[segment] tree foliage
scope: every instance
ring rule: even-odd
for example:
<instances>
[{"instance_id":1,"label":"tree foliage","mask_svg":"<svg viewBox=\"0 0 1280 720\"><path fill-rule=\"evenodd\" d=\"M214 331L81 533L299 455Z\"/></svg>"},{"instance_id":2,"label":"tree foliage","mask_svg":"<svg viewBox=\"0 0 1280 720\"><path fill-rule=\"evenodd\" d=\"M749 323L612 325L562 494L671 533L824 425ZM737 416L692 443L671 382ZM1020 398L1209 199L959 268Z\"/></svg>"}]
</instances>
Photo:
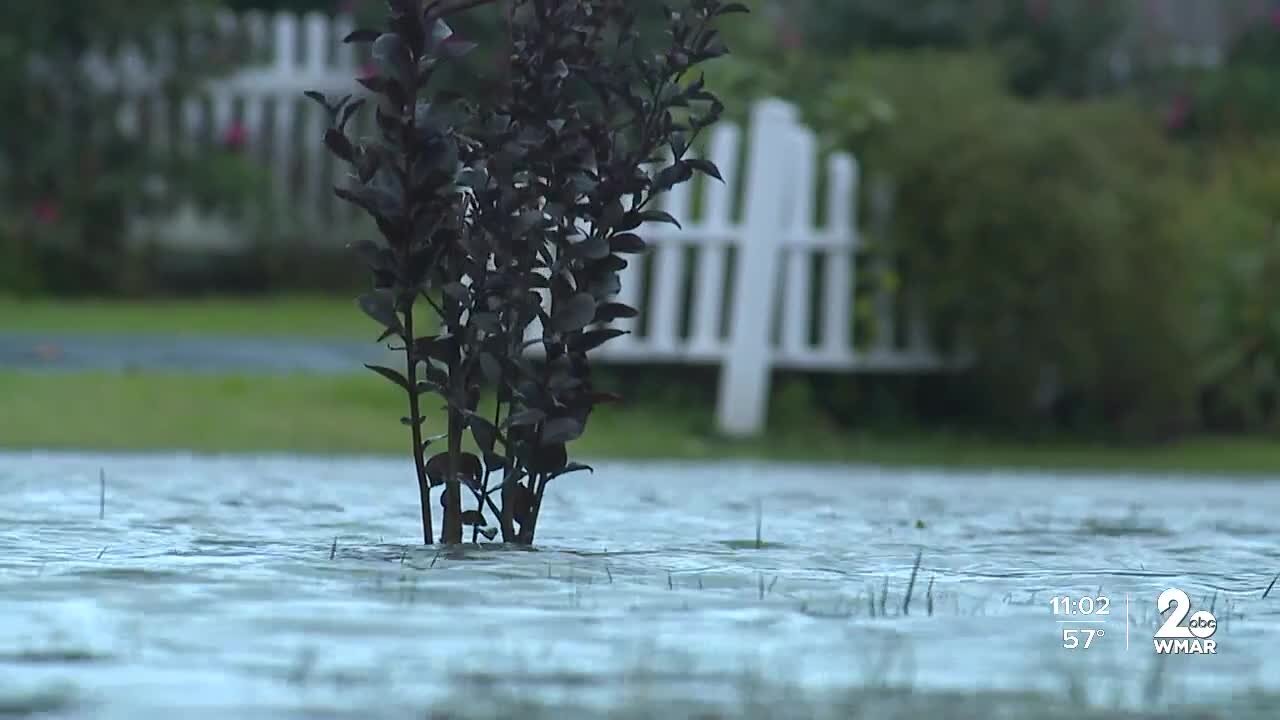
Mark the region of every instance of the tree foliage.
<instances>
[{"instance_id":1,"label":"tree foliage","mask_svg":"<svg viewBox=\"0 0 1280 720\"><path fill-rule=\"evenodd\" d=\"M95 293L118 289L125 266L124 245L130 223L140 212L172 205L176 198L235 199L226 187L245 188L250 165L222 149L167 155L148 142L146 133L130 133L120 118L131 96L115 82L102 81L103 58L126 46L137 48L148 61L150 79L161 96L197 91L204 77L235 64L235 53L218 42L188 43L162 63L155 43L160 37L213 39L207 6L198 2L178 3L162 0L116 3L91 0L6 3L0 11L0 104L6 109L0 123L0 266L4 266L0 286L21 290L54 290Z\"/></svg>"}]
</instances>

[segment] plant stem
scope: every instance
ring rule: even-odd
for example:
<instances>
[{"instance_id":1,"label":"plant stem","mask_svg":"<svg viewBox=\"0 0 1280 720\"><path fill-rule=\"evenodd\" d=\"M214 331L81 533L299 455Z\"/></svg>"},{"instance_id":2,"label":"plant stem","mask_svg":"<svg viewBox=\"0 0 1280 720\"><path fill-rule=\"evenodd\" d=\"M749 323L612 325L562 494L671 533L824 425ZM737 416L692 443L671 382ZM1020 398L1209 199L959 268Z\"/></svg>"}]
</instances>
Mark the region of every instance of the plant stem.
<instances>
[{"instance_id":1,"label":"plant stem","mask_svg":"<svg viewBox=\"0 0 1280 720\"><path fill-rule=\"evenodd\" d=\"M465 395L465 381L463 370L461 337L458 335L458 347L449 359L448 368L449 389L447 401L448 409L448 472L445 485L445 506L442 527L441 542L447 544L460 544L462 540L461 509L461 487L459 476L462 448L463 418L457 404ZM462 309L457 301L449 299L446 303L451 328L459 328Z\"/></svg>"},{"instance_id":2,"label":"plant stem","mask_svg":"<svg viewBox=\"0 0 1280 720\"><path fill-rule=\"evenodd\" d=\"M536 531L536 527L545 488L548 482L548 475L540 473L530 477L530 487L532 498L528 521L525 525L521 526L518 540L521 544L532 545Z\"/></svg>"},{"instance_id":3,"label":"plant stem","mask_svg":"<svg viewBox=\"0 0 1280 720\"><path fill-rule=\"evenodd\" d=\"M433 528L429 481L425 470L424 449L422 444L420 403L416 388L417 384L416 359L413 326L413 311L411 306L404 311L406 374L410 387L408 392L414 463L419 485L424 544L429 545L433 543Z\"/></svg>"},{"instance_id":4,"label":"plant stem","mask_svg":"<svg viewBox=\"0 0 1280 720\"><path fill-rule=\"evenodd\" d=\"M517 429L513 427L507 429L503 473L504 477L501 492L502 505L499 523L504 543L512 543L517 541L514 519L515 489L517 474L514 467L515 459L515 446L513 436ZM516 329L519 325L515 318L508 316L506 320L506 329L508 345L508 356L518 360L521 354L520 346L521 335L517 335ZM507 395L508 417L514 406L506 380L507 367L504 363L502 371L502 382L498 390L499 402Z\"/></svg>"},{"instance_id":5,"label":"plant stem","mask_svg":"<svg viewBox=\"0 0 1280 720\"><path fill-rule=\"evenodd\" d=\"M442 528L441 542L447 544L460 544L462 540L461 509L461 485L458 478L460 462L462 434L463 430L461 414L450 404L448 415L449 474L445 486L445 507Z\"/></svg>"}]
</instances>

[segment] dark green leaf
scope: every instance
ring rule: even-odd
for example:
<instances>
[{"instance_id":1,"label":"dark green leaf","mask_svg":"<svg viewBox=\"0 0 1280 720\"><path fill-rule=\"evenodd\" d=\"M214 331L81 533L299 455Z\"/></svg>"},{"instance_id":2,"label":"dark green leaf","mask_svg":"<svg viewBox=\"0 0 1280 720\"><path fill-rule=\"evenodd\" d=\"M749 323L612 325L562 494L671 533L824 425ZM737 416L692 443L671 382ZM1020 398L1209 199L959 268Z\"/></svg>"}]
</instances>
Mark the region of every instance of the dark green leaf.
<instances>
[{"instance_id":1,"label":"dark green leaf","mask_svg":"<svg viewBox=\"0 0 1280 720\"><path fill-rule=\"evenodd\" d=\"M487 312L482 313L478 312L471 315L471 322L472 326L485 332L495 333L500 330L499 316L495 313Z\"/></svg>"},{"instance_id":2,"label":"dark green leaf","mask_svg":"<svg viewBox=\"0 0 1280 720\"><path fill-rule=\"evenodd\" d=\"M706 175L714 178L720 181L725 182L717 166L709 160L695 158L686 160L690 167Z\"/></svg>"},{"instance_id":3,"label":"dark green leaf","mask_svg":"<svg viewBox=\"0 0 1280 720\"><path fill-rule=\"evenodd\" d=\"M341 40L344 44L357 43L367 43L375 41L382 34L380 31L368 29L361 29L351 32Z\"/></svg>"},{"instance_id":4,"label":"dark green leaf","mask_svg":"<svg viewBox=\"0 0 1280 720\"><path fill-rule=\"evenodd\" d=\"M589 331L574 339L571 343L573 350L580 352L588 352L598 347L609 340L629 333L627 331L616 329L602 329L600 330Z\"/></svg>"},{"instance_id":5,"label":"dark green leaf","mask_svg":"<svg viewBox=\"0 0 1280 720\"><path fill-rule=\"evenodd\" d=\"M357 254L371 269L378 268L381 264L380 247L374 241L367 239L363 239L348 244L348 248Z\"/></svg>"},{"instance_id":6,"label":"dark green leaf","mask_svg":"<svg viewBox=\"0 0 1280 720\"><path fill-rule=\"evenodd\" d=\"M557 306L551 318L551 331L560 333L571 332L581 329L590 323L595 316L596 308L596 300L591 294L586 292L576 294Z\"/></svg>"},{"instance_id":7,"label":"dark green leaf","mask_svg":"<svg viewBox=\"0 0 1280 720\"><path fill-rule=\"evenodd\" d=\"M553 443L542 445L534 449L527 463L528 470L532 473L555 473L564 468L568 462L566 449L564 443Z\"/></svg>"},{"instance_id":8,"label":"dark green leaf","mask_svg":"<svg viewBox=\"0 0 1280 720\"><path fill-rule=\"evenodd\" d=\"M513 231L516 235L522 235L532 229L545 223L545 218L543 212L539 210L529 210L520 214L515 223Z\"/></svg>"},{"instance_id":9,"label":"dark green leaf","mask_svg":"<svg viewBox=\"0 0 1280 720\"><path fill-rule=\"evenodd\" d=\"M415 340L415 353L421 359L429 358L434 359L447 366L456 354L457 344L453 337L432 335L420 337Z\"/></svg>"},{"instance_id":10,"label":"dark green leaf","mask_svg":"<svg viewBox=\"0 0 1280 720\"><path fill-rule=\"evenodd\" d=\"M430 458L425 466L430 482L433 487L444 484L448 476L449 466L449 453L447 451L438 453ZM462 452L459 456L458 472L460 481L467 481L479 477L483 471L479 458L470 453Z\"/></svg>"},{"instance_id":11,"label":"dark green leaf","mask_svg":"<svg viewBox=\"0 0 1280 720\"><path fill-rule=\"evenodd\" d=\"M659 210L647 210L640 213L639 217L642 222L654 222L671 224L681 228L680 222L670 214L665 211Z\"/></svg>"},{"instance_id":12,"label":"dark green leaf","mask_svg":"<svg viewBox=\"0 0 1280 720\"><path fill-rule=\"evenodd\" d=\"M593 269L608 272L618 272L628 267L628 262L624 259L616 255L610 255L597 262Z\"/></svg>"},{"instance_id":13,"label":"dark green leaf","mask_svg":"<svg viewBox=\"0 0 1280 720\"><path fill-rule=\"evenodd\" d=\"M594 322L605 323L621 318L626 319L637 317L639 313L638 310L622 303L603 303L597 310Z\"/></svg>"},{"instance_id":14,"label":"dark green leaf","mask_svg":"<svg viewBox=\"0 0 1280 720\"><path fill-rule=\"evenodd\" d=\"M477 416L471 418L470 423L472 434L476 442L478 448L484 453L488 455L493 453L496 439L496 431L493 425L486 420Z\"/></svg>"},{"instance_id":15,"label":"dark green leaf","mask_svg":"<svg viewBox=\"0 0 1280 720\"><path fill-rule=\"evenodd\" d=\"M502 373L502 366L499 360L491 353L484 352L479 355L479 362L482 373L486 381L490 383L496 384L501 381Z\"/></svg>"},{"instance_id":16,"label":"dark green leaf","mask_svg":"<svg viewBox=\"0 0 1280 720\"><path fill-rule=\"evenodd\" d=\"M508 427L512 427L533 425L545 419L546 415L542 410L535 408L529 408L513 414L506 419L505 424Z\"/></svg>"},{"instance_id":17,"label":"dark green leaf","mask_svg":"<svg viewBox=\"0 0 1280 720\"><path fill-rule=\"evenodd\" d=\"M745 4L738 2L732 2L722 7L718 10L717 15L724 15L734 13L750 13L750 11Z\"/></svg>"},{"instance_id":18,"label":"dark green leaf","mask_svg":"<svg viewBox=\"0 0 1280 720\"><path fill-rule=\"evenodd\" d=\"M448 452L441 452L431 457L426 464L425 468L429 479L429 483L433 488L444 484L448 471Z\"/></svg>"},{"instance_id":19,"label":"dark green leaf","mask_svg":"<svg viewBox=\"0 0 1280 720\"><path fill-rule=\"evenodd\" d=\"M378 322L382 327L395 330L398 334L404 334L400 318L395 309L394 296L390 290L377 290L361 295L358 299L358 307L371 318Z\"/></svg>"},{"instance_id":20,"label":"dark green leaf","mask_svg":"<svg viewBox=\"0 0 1280 720\"><path fill-rule=\"evenodd\" d=\"M469 296L469 291L467 287L460 282L452 282L445 285L442 290L447 297L461 303L465 303Z\"/></svg>"},{"instance_id":21,"label":"dark green leaf","mask_svg":"<svg viewBox=\"0 0 1280 720\"><path fill-rule=\"evenodd\" d=\"M511 493L514 506L514 518L522 527L528 523L532 510L533 494L526 485L517 482L513 487ZM534 467L530 466L530 471L537 472Z\"/></svg>"},{"instance_id":22,"label":"dark green leaf","mask_svg":"<svg viewBox=\"0 0 1280 720\"><path fill-rule=\"evenodd\" d=\"M399 216L402 208L396 198L389 193L380 189L364 185L359 185L351 188L335 187L334 191L335 195L363 209L377 220L385 220L389 218Z\"/></svg>"},{"instance_id":23,"label":"dark green leaf","mask_svg":"<svg viewBox=\"0 0 1280 720\"><path fill-rule=\"evenodd\" d=\"M584 428L581 422L573 417L564 416L551 419L544 424L542 432L542 444L559 444L566 443L578 438L581 434Z\"/></svg>"},{"instance_id":24,"label":"dark green leaf","mask_svg":"<svg viewBox=\"0 0 1280 720\"><path fill-rule=\"evenodd\" d=\"M384 33L375 40L372 47L372 56L382 69L385 74L395 78L403 83L409 79L410 59L407 49L401 37L394 33Z\"/></svg>"},{"instance_id":25,"label":"dark green leaf","mask_svg":"<svg viewBox=\"0 0 1280 720\"><path fill-rule=\"evenodd\" d=\"M335 156L345 161L350 162L354 160L354 149L349 139L339 130L335 128L331 128L326 131L324 141L326 145Z\"/></svg>"},{"instance_id":26,"label":"dark green leaf","mask_svg":"<svg viewBox=\"0 0 1280 720\"><path fill-rule=\"evenodd\" d=\"M610 253L611 248L609 240L601 235L596 237L588 238L571 246L571 251L574 256L590 260L599 260L607 257Z\"/></svg>"},{"instance_id":27,"label":"dark green leaf","mask_svg":"<svg viewBox=\"0 0 1280 720\"><path fill-rule=\"evenodd\" d=\"M552 474L552 477L557 477L574 472L585 470L594 474L594 470L591 466L576 462L569 462L560 470Z\"/></svg>"},{"instance_id":28,"label":"dark green leaf","mask_svg":"<svg viewBox=\"0 0 1280 720\"><path fill-rule=\"evenodd\" d=\"M407 391L411 389L409 384L404 375L390 368L369 364L365 364L366 367L400 386Z\"/></svg>"},{"instance_id":29,"label":"dark green leaf","mask_svg":"<svg viewBox=\"0 0 1280 720\"><path fill-rule=\"evenodd\" d=\"M610 238L610 246L613 252L618 253L628 253L633 254L642 252L646 249L647 245L639 236L633 233L620 233Z\"/></svg>"},{"instance_id":30,"label":"dark green leaf","mask_svg":"<svg viewBox=\"0 0 1280 720\"><path fill-rule=\"evenodd\" d=\"M655 178L654 183L655 192L663 192L678 184L685 182L692 177L692 167L685 161L680 161L660 171ZM653 214L660 211L647 211Z\"/></svg>"}]
</instances>

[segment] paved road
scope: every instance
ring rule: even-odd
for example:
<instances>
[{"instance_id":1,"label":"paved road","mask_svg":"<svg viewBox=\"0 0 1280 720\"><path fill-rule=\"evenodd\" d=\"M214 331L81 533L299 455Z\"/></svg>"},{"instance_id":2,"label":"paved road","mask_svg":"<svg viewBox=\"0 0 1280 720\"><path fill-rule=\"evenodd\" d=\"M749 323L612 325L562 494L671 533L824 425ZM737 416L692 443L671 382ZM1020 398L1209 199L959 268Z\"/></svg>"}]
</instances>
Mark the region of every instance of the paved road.
<instances>
[{"instance_id":1,"label":"paved road","mask_svg":"<svg viewBox=\"0 0 1280 720\"><path fill-rule=\"evenodd\" d=\"M0 332L0 367L65 371L88 370L152 370L208 372L256 372L273 373L300 372L329 374L359 372L362 362L387 362L388 350L371 342L334 341L281 338L88 334L66 335L60 334Z\"/></svg>"}]
</instances>

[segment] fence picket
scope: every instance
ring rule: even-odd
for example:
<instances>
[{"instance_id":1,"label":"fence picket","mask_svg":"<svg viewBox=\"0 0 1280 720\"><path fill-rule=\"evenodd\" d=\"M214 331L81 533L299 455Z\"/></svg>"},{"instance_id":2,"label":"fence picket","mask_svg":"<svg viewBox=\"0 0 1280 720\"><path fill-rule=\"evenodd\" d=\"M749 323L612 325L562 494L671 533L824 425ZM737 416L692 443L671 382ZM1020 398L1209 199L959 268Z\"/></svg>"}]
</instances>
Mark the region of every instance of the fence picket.
<instances>
[{"instance_id":1,"label":"fence picket","mask_svg":"<svg viewBox=\"0 0 1280 720\"><path fill-rule=\"evenodd\" d=\"M813 221L815 189L815 163L816 141L811 131L797 127L792 134L790 144L793 179L789 184L790 201L786 210L789 216L788 228L782 253L785 278L783 287L784 297L781 334L783 352L790 354L803 354L809 341L811 293L811 259L813 250L803 240L814 235Z\"/></svg>"},{"instance_id":2,"label":"fence picket","mask_svg":"<svg viewBox=\"0 0 1280 720\"><path fill-rule=\"evenodd\" d=\"M685 233L673 226L662 226L656 241L657 246L653 254L654 270L652 276L654 282L649 340L654 350L665 353L673 353L677 350L684 297L685 275ZM663 198L662 207L686 227L694 222L690 214L692 183L685 183L673 187ZM688 157L695 157L695 153L690 149Z\"/></svg>"},{"instance_id":3,"label":"fence picket","mask_svg":"<svg viewBox=\"0 0 1280 720\"><path fill-rule=\"evenodd\" d=\"M747 164L745 214L740 256L735 271L736 276L731 307L729 348L722 365L717 412L717 424L726 433L737 435L753 434L763 428L769 390L772 359L770 349L772 307L777 277L778 236L783 227L782 188L792 179L786 171L789 144L779 141L794 124L794 108L778 100L765 100L756 104L752 111Z\"/></svg>"},{"instance_id":4,"label":"fence picket","mask_svg":"<svg viewBox=\"0 0 1280 720\"><path fill-rule=\"evenodd\" d=\"M305 35L304 50L304 63L307 73L318 75L324 73L328 66L328 57L332 40L330 36L330 19L321 13L312 12L305 15L303 21Z\"/></svg>"},{"instance_id":5,"label":"fence picket","mask_svg":"<svg viewBox=\"0 0 1280 720\"><path fill-rule=\"evenodd\" d=\"M712 132L709 157L721 172L724 182L705 178L704 205L701 226L706 242L695 243L697 272L690 343L692 351L698 354L709 354L721 345L721 322L724 299L727 257L726 240L731 233L733 192L732 182L737 178L737 159L741 133L736 126L726 123L718 126Z\"/></svg>"},{"instance_id":6,"label":"fence picket","mask_svg":"<svg viewBox=\"0 0 1280 720\"><path fill-rule=\"evenodd\" d=\"M823 328L820 343L824 354L834 359L850 353L852 328L850 308L853 304L858 239L856 222L857 164L851 155L837 152L828 160L828 196L825 229L838 239L839 247L827 252L823 266L824 274Z\"/></svg>"},{"instance_id":7,"label":"fence picket","mask_svg":"<svg viewBox=\"0 0 1280 720\"><path fill-rule=\"evenodd\" d=\"M275 67L278 75L285 76L294 71L297 63L298 25L298 20L296 16L286 13L278 13L273 19L273 35L274 41L272 50Z\"/></svg>"}]
</instances>

